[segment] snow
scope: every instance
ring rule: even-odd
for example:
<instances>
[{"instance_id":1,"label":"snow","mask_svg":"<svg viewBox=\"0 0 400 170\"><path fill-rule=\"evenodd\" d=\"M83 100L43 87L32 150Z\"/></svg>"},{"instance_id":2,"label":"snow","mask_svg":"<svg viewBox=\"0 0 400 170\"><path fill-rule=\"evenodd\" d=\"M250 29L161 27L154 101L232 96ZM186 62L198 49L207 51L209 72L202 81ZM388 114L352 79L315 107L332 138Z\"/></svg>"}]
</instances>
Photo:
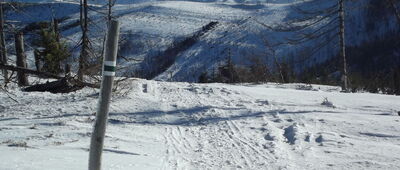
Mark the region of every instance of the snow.
<instances>
[{"instance_id":1,"label":"snow","mask_svg":"<svg viewBox=\"0 0 400 170\"><path fill-rule=\"evenodd\" d=\"M104 169L289 169L400 169L400 118L397 114L400 109L400 96L363 93L339 93L339 87L316 85L294 84L238 84L234 85L220 84L201 84L153 81L138 79L129 79L123 83L122 89L114 93L106 135L103 162ZM87 88L70 94L60 94L24 92L12 85L9 90L16 103L4 93L0 93L0 154L0 169L69 169L87 169L89 143L98 97L98 90Z\"/></svg>"},{"instance_id":2,"label":"snow","mask_svg":"<svg viewBox=\"0 0 400 170\"><path fill-rule=\"evenodd\" d=\"M175 42L190 36L209 23L215 21L219 22L216 27L199 38L198 42L188 49L179 53L173 65L154 79L159 80L170 80L190 82L197 82L200 74L206 71L210 73L226 60L229 48L233 59L236 64L243 65L250 64L251 58L258 57L265 61L273 69L274 55L281 61L295 61L299 61L295 70L300 70L317 63L322 62L338 53L336 39L311 57L300 55L311 46L322 43L317 41L296 46L290 45L282 45L274 48L276 55L271 54L272 48L266 46L266 41L270 44L277 44L288 39L293 39L294 32L276 32L260 24L266 24L272 26L283 24L290 19L301 18L301 14L292 9L293 5L308 6L304 1L292 0L202 0L170 1L119 0L113 8L113 15L121 22L121 46L119 54L129 59L137 59L128 61L121 59L118 64L127 67L126 72L133 72L138 69L149 69L143 64L138 64L138 61L151 61L151 57L161 53ZM19 21L18 27L39 21L48 21L53 17L67 19L60 24L62 38L66 40L76 60L79 55L79 48L75 48L81 37L79 26L63 30L79 20L79 5L77 0L12 0L20 2L41 2L28 5L19 12L8 11L5 16L8 21ZM346 4L349 10L346 15L346 44L353 46L372 41L398 29L394 16L383 20L371 20L368 16L368 8L364 8L369 0L353 1ZM89 16L91 21L89 31L94 50L101 54L102 44L106 27L104 17L97 12L107 13L104 0L89 1L92 9L97 11L90 11ZM318 4L307 8L319 8L330 5L332 1L322 1ZM33 61L33 49L28 46L26 50L29 58ZM320 23L308 30L316 30L325 24ZM27 44L31 44L30 35L26 35ZM8 45L12 48L11 36ZM123 76L123 70L118 74ZM29 66L33 67L32 61Z\"/></svg>"},{"instance_id":3,"label":"snow","mask_svg":"<svg viewBox=\"0 0 400 170\"><path fill-rule=\"evenodd\" d=\"M106 137L103 161L104 169L292 169L400 169L400 115L400 96L363 93L339 93L340 88L331 86L296 84L200 84L152 81L139 79L130 79L122 84L113 97ZM270 31L259 23L276 25L299 16L291 8L295 0L258 1L248 0L158 1L120 0L113 9L115 17L121 22L122 40L120 54L128 58L138 58L151 57L166 48L175 41L189 36L211 21L219 21L215 28L203 35L195 45L178 55L176 62L166 71L155 79L162 80L195 81L201 72L215 68L227 57L227 48L231 50L235 62L246 64L247 57L257 56L266 57L266 61L271 60L267 55L269 51L265 47L266 36L270 43L277 42L292 34ZM12 100L4 92L0 92L0 169L62 169L87 169L89 143L98 97L98 90L86 88L78 92L66 94L27 93L12 85L9 89ZM19 26L39 21L47 21L54 17L66 19L59 27L65 27L77 21L79 14L78 4L73 0L14 0L21 2L43 2L24 7L21 13L6 12L7 20L20 21ZM346 36L349 44L354 45L394 29L395 22L387 21L386 27L380 27L372 34L366 31L363 10L354 10L348 14L347 29L356 31ZM94 24L90 27L94 46L99 46L105 31L105 21L94 11L89 14ZM71 47L75 46L81 36L77 26L63 31L62 35ZM104 0L90 1L92 10L104 11ZM290 46L276 49L278 55L284 57L283 52L297 52L301 50ZM29 45L30 35L26 35L29 67L33 68L32 49ZM322 61L326 54L336 54L324 49L315 58ZM367 1L357 1L354 6L361 5ZM124 62L120 65L132 67L131 63ZM77 56L79 48L72 52Z\"/></svg>"}]
</instances>

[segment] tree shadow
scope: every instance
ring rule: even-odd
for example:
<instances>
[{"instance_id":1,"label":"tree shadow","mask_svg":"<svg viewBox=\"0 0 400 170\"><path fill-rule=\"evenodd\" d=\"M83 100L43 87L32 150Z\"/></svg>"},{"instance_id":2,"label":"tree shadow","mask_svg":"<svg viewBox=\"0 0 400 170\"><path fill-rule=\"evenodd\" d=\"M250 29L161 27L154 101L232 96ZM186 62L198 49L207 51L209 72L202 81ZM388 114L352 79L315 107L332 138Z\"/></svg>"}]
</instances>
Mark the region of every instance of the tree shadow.
<instances>
[{"instance_id":1,"label":"tree shadow","mask_svg":"<svg viewBox=\"0 0 400 170\"><path fill-rule=\"evenodd\" d=\"M110 113L109 123L114 124L131 124L154 125L160 124L163 125L196 126L214 124L221 122L232 120L238 120L252 118L262 117L263 115L282 114L296 114L319 113L339 113L341 112L327 111L310 110L300 111L288 111L284 109L267 111L268 112L254 112L244 107L239 107L231 108L227 107L201 106L197 106L191 108L179 109L168 111L157 110L141 112L115 113L116 112ZM212 111L211 109L223 110L221 111L228 114L203 114ZM118 116L124 116L122 118Z\"/></svg>"},{"instance_id":2,"label":"tree shadow","mask_svg":"<svg viewBox=\"0 0 400 170\"><path fill-rule=\"evenodd\" d=\"M192 126L206 125L211 124L215 124L226 121L262 117L263 115L284 114L297 114L320 113L340 113L342 112L332 111L309 110L293 111L289 111L285 109L279 109L275 110L254 112L245 107L227 107L205 106L193 106L195 107L171 110L167 111L163 110L152 110L137 112L110 112L108 122L115 125L120 124L131 124L154 125L160 124L161 125L169 125ZM34 119L51 119L71 117L88 117L92 114L81 114L75 113L73 114L65 114L52 116L31 118ZM216 111L218 113L212 113Z\"/></svg>"},{"instance_id":3,"label":"tree shadow","mask_svg":"<svg viewBox=\"0 0 400 170\"><path fill-rule=\"evenodd\" d=\"M108 114L111 116L120 116L120 115L129 117L142 116L151 117L155 117L163 115L172 115L180 113L185 113L186 115L190 115L206 111L212 108L211 106L195 106L197 107L180 109L168 111L157 110L153 110L138 112L119 113L111 112Z\"/></svg>"},{"instance_id":4,"label":"tree shadow","mask_svg":"<svg viewBox=\"0 0 400 170\"><path fill-rule=\"evenodd\" d=\"M5 121L14 120L18 120L20 118L3 118L5 119L0 119L0 121Z\"/></svg>"},{"instance_id":5,"label":"tree shadow","mask_svg":"<svg viewBox=\"0 0 400 170\"><path fill-rule=\"evenodd\" d=\"M139 156L142 155L137 153L131 152L129 152L120 150L112 149L104 148L103 150L104 152L108 152L118 154L131 155L135 156ZM79 148L81 149L87 152L91 151L88 149L90 148Z\"/></svg>"},{"instance_id":6,"label":"tree shadow","mask_svg":"<svg viewBox=\"0 0 400 170\"><path fill-rule=\"evenodd\" d=\"M90 114L85 114L73 113L71 114L64 114L51 116L39 117L31 118L34 119L52 119L59 118L74 117L88 117L92 115Z\"/></svg>"}]
</instances>

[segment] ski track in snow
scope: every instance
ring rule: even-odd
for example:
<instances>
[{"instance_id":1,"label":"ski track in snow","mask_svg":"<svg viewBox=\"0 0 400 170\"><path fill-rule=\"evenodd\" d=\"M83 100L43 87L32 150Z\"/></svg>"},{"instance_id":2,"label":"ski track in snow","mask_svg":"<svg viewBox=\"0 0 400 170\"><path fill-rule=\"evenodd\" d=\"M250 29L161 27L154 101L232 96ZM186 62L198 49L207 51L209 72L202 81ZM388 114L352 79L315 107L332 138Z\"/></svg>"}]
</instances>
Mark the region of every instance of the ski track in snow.
<instances>
[{"instance_id":1,"label":"ski track in snow","mask_svg":"<svg viewBox=\"0 0 400 170\"><path fill-rule=\"evenodd\" d=\"M171 83L133 79L126 82L132 89L124 96L114 96L111 106L103 159L105 169L327 169L400 169L400 150L399 119L395 112L400 109L400 97L365 93L345 94L335 91L335 87L314 85L310 90L298 90L301 84L279 85L275 84L253 85L198 84L182 83ZM5 153L0 155L0 169L53 169L62 165L71 169L83 169L86 165L90 137L98 95L97 90L85 89L75 93L66 94L32 93L22 92L15 87L10 90L19 103L15 103L2 93L0 95L0 152ZM333 106L320 105L326 96Z\"/></svg>"}]
</instances>

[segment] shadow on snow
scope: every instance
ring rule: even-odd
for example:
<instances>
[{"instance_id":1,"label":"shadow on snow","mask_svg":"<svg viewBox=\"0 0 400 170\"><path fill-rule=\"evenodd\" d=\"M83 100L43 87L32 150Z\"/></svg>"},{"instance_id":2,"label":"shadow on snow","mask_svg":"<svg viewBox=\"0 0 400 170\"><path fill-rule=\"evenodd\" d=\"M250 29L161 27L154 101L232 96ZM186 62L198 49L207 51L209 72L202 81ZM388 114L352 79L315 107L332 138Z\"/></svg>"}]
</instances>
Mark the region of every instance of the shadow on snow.
<instances>
[{"instance_id":1,"label":"shadow on snow","mask_svg":"<svg viewBox=\"0 0 400 170\"><path fill-rule=\"evenodd\" d=\"M131 123L135 124L152 125L156 124L173 125L190 126L194 126L212 124L218 124L216 123L232 120L238 120L243 119L256 118L261 117L265 115L277 114L295 114L318 113L339 113L341 112L323 111L312 110L310 111L288 111L284 109L282 110L273 110L265 112L260 111L254 112L245 108L227 108L208 106L198 106L191 108L180 109L169 111L165 111L157 110L141 112L122 113L118 113L114 112L110 113L109 123L114 124L127 124ZM204 114L207 113L214 112L218 110L217 114ZM225 114L219 114L222 110Z\"/></svg>"}]
</instances>

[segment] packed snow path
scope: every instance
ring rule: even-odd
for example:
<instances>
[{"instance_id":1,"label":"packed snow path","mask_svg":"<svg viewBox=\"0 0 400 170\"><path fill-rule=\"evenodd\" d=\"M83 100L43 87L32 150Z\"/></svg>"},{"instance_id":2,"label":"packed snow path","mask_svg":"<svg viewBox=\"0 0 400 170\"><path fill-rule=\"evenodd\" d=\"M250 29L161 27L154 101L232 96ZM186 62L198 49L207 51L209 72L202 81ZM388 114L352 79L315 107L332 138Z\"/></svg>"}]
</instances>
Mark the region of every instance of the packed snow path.
<instances>
[{"instance_id":1,"label":"packed snow path","mask_svg":"<svg viewBox=\"0 0 400 170\"><path fill-rule=\"evenodd\" d=\"M278 85L274 84L256 85L195 84L183 83L172 83L131 79L123 83L112 101L106 137L103 161L104 169L264 169L400 169L400 116L396 115L400 108L400 97L396 96L362 93L349 94L339 93L336 87L314 85L310 86L299 84ZM22 92L17 88L9 90L18 103L10 99L4 93L0 93L0 169L87 169L88 149L98 94L97 90L87 89L68 94L32 93Z\"/></svg>"}]
</instances>

